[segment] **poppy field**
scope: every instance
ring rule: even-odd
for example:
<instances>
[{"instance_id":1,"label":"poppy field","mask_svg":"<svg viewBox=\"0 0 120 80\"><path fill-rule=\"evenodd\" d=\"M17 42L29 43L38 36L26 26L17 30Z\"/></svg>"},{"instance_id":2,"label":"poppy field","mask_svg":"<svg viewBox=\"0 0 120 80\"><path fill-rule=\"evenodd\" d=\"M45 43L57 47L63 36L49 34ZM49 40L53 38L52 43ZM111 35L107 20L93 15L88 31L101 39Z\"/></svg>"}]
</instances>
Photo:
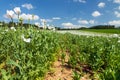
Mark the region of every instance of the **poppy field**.
<instances>
[{"instance_id":1,"label":"poppy field","mask_svg":"<svg viewBox=\"0 0 120 80\"><path fill-rule=\"evenodd\" d=\"M83 75L89 74L89 79L92 80L119 80L120 78L120 39L119 35L116 37L107 37L81 36L75 35L68 33L62 34L55 31L51 31L35 29L36 28L31 27L27 29L23 28L13 28L1 27L0 30L0 79L3 80L45 80L45 75L50 71L52 67L54 62L58 60L60 57L62 60L62 65L66 65L70 68L72 69L73 74L72 78L74 79L72 80L82 80ZM67 55L68 57L69 55L68 62L63 61Z\"/></svg>"}]
</instances>

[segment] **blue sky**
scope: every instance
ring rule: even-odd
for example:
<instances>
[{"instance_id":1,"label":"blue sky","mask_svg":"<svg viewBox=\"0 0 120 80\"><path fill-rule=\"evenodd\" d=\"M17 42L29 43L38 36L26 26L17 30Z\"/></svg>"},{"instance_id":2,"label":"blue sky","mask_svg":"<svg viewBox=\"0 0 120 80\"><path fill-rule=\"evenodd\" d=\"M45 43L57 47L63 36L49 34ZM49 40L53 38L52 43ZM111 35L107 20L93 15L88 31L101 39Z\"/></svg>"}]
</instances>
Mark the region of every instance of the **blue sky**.
<instances>
[{"instance_id":1,"label":"blue sky","mask_svg":"<svg viewBox=\"0 0 120 80\"><path fill-rule=\"evenodd\" d=\"M48 24L60 27L84 27L82 26L89 27L95 25L101 25L108 24L113 25L120 26L120 0L0 0L0 21L4 21L9 22L10 20L10 19L5 17L7 9L8 10L12 10L16 7L20 7L21 11L21 15L26 14L24 15L30 14L34 14L38 18L33 21L30 22L32 23L40 23L41 26L42 24L41 20L45 19L47 21L47 25ZM24 22L27 22L26 18L25 20L24 18ZM17 21L15 17L14 20L15 21Z\"/></svg>"}]
</instances>

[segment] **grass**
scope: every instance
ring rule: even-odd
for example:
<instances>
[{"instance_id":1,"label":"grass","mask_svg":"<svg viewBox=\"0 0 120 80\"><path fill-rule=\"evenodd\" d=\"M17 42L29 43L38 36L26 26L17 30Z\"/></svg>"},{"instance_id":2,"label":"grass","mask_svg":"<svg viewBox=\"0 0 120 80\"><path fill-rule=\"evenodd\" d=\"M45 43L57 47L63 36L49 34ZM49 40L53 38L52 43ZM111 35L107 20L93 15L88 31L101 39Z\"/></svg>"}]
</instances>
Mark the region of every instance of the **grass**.
<instances>
[{"instance_id":1,"label":"grass","mask_svg":"<svg viewBox=\"0 0 120 80\"><path fill-rule=\"evenodd\" d=\"M85 30L81 30L84 31L92 32L103 33L107 33L116 34L120 34L120 29L83 29Z\"/></svg>"}]
</instances>

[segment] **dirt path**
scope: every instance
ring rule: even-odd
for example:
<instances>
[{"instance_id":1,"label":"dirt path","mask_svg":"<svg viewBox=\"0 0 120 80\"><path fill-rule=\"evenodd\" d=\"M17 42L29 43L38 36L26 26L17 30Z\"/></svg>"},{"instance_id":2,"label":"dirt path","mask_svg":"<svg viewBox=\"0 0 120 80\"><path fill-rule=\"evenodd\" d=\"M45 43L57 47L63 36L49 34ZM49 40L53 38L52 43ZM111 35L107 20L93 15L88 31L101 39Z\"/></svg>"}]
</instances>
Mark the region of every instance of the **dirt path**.
<instances>
[{"instance_id":1,"label":"dirt path","mask_svg":"<svg viewBox=\"0 0 120 80\"><path fill-rule=\"evenodd\" d=\"M69 54L67 51L65 54L65 61L63 65L62 63L62 59L60 58L56 61L54 63L52 69L52 71L49 71L45 77L45 80L74 80L73 77L74 77L73 74L72 68L68 66L68 63L67 65L69 58ZM81 76L80 80L91 80L89 76L90 76L90 74L86 74L82 76Z\"/></svg>"},{"instance_id":2,"label":"dirt path","mask_svg":"<svg viewBox=\"0 0 120 80\"><path fill-rule=\"evenodd\" d=\"M45 80L73 80L72 76L73 74L72 69L68 67L67 68L67 64L69 56L67 54L65 57L65 62L66 63L62 64L62 60L61 59L54 62L53 67L53 72L48 72L48 73L45 78Z\"/></svg>"}]
</instances>

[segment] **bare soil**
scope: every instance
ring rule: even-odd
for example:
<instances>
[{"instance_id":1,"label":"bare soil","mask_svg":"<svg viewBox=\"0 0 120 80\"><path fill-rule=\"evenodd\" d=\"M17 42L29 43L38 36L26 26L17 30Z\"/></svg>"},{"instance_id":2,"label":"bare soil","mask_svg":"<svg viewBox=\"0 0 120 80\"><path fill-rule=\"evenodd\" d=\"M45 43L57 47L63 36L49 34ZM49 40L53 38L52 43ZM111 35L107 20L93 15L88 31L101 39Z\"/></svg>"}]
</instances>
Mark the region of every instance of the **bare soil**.
<instances>
[{"instance_id":1,"label":"bare soil","mask_svg":"<svg viewBox=\"0 0 120 80\"><path fill-rule=\"evenodd\" d=\"M62 62L63 61L59 60L55 61L53 65L53 72L48 72L48 73L45 78L45 80L73 80L72 76L73 74L72 70L69 66L68 68L67 64L69 56L67 54L65 58L65 62L63 65Z\"/></svg>"},{"instance_id":2,"label":"bare soil","mask_svg":"<svg viewBox=\"0 0 120 80\"><path fill-rule=\"evenodd\" d=\"M69 59L69 53L68 52L64 53L66 54L65 58L65 62L66 63L62 64L62 60L60 59L54 62L52 69L52 71L49 71L45 77L45 80L73 80L73 72L71 67L69 67L67 63ZM91 80L90 77L90 75L88 74L83 75L80 79L81 80Z\"/></svg>"}]
</instances>

